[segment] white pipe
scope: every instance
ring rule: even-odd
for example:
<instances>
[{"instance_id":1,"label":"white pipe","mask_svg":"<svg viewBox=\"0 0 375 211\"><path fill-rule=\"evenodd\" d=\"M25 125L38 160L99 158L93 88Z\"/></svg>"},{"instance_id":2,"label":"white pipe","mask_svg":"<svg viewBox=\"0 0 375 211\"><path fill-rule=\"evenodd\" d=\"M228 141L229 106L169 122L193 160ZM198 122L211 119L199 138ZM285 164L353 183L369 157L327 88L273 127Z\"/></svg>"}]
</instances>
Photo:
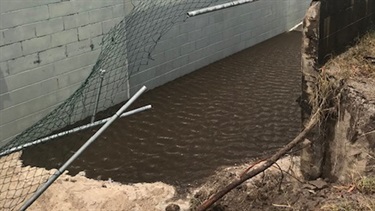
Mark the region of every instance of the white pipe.
<instances>
[{"instance_id":1,"label":"white pipe","mask_svg":"<svg viewBox=\"0 0 375 211\"><path fill-rule=\"evenodd\" d=\"M192 11L191 11L187 13L188 17L191 17L207 13L211 12L228 8L235 6L241 5L244 4L254 2L259 0L237 0L235 1L234 1L218 5L213 6L200 9Z\"/></svg>"},{"instance_id":2,"label":"white pipe","mask_svg":"<svg viewBox=\"0 0 375 211\"><path fill-rule=\"evenodd\" d=\"M301 22L296 25L289 30L289 32L294 30L298 28L299 26L303 24L302 20Z\"/></svg>"},{"instance_id":3,"label":"white pipe","mask_svg":"<svg viewBox=\"0 0 375 211\"><path fill-rule=\"evenodd\" d=\"M14 152L19 151L27 147L35 145L41 143L67 135L93 127L103 124L109 121L111 119L109 118L104 118L106 119L99 120L95 122L89 124L74 128L70 130L64 131L50 136L33 141L17 147L14 147L5 151L1 153L0 152L0 157L6 155L10 154ZM151 109L152 105L148 105L123 113L119 118L129 116L136 113Z\"/></svg>"},{"instance_id":4,"label":"white pipe","mask_svg":"<svg viewBox=\"0 0 375 211\"><path fill-rule=\"evenodd\" d=\"M47 182L36 191L23 205L20 209L22 211L26 210L36 199L38 199L41 194L58 178L67 168L77 157L83 153L83 151L87 149L89 145L93 143L114 121L134 102L146 89L144 85L136 94L111 117L109 119L90 139L85 142L85 144L80 147L77 152L72 155L64 164L61 168L60 168L49 178Z\"/></svg>"}]
</instances>

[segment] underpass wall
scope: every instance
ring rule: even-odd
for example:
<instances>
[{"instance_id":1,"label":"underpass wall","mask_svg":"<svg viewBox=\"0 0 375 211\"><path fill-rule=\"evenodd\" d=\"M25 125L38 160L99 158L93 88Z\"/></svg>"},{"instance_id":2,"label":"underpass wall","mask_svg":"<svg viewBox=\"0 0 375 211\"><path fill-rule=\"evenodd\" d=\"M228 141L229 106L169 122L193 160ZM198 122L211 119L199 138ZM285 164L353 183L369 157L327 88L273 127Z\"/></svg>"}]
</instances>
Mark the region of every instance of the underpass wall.
<instances>
[{"instance_id":1,"label":"underpass wall","mask_svg":"<svg viewBox=\"0 0 375 211\"><path fill-rule=\"evenodd\" d=\"M150 88L156 87L167 82L235 53L259 43L288 30L303 20L303 18L310 1L288 0L277 1L271 0L260 0L254 2L201 15L188 18L185 22L177 23L173 27L161 40L157 45L155 51L150 55L155 60L144 66L138 73L131 76L130 81L131 93L133 93L144 84Z\"/></svg>"}]
</instances>

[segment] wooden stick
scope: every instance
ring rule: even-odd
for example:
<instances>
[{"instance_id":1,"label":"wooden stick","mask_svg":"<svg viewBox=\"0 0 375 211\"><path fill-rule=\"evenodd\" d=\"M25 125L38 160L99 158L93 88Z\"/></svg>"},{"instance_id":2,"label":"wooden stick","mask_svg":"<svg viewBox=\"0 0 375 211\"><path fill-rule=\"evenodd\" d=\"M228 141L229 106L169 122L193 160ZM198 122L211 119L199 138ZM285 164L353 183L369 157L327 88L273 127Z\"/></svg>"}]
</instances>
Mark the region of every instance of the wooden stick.
<instances>
[{"instance_id":1,"label":"wooden stick","mask_svg":"<svg viewBox=\"0 0 375 211\"><path fill-rule=\"evenodd\" d=\"M232 182L228 185L222 190L218 192L201 204L196 210L199 211L204 211L221 198L233 189L240 185L247 180L255 176L269 168L271 166L284 155L301 142L305 137L315 126L319 119L321 109L318 110L311 118L309 122L302 132L297 136L290 142L282 148L275 154L260 165L258 167L250 169L248 172L238 179Z\"/></svg>"}]
</instances>

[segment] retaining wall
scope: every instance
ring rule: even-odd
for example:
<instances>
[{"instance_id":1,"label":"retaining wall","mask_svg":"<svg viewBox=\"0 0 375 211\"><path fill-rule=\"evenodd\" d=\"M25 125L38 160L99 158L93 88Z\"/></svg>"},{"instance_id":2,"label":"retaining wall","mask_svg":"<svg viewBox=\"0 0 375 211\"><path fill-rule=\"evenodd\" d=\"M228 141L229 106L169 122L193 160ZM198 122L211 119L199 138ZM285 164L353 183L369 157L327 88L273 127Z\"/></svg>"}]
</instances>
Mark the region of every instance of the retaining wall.
<instances>
[{"instance_id":1,"label":"retaining wall","mask_svg":"<svg viewBox=\"0 0 375 211\"><path fill-rule=\"evenodd\" d=\"M305 124L309 120L311 115L316 112L311 104L319 93L319 88L318 84L321 83L321 68L328 59L347 49L349 45L355 43L356 38L360 37L366 31L374 26L375 14L375 4L373 0L353 0L349 1L335 0L322 0L318 1L314 1L308 10L304 20L303 35L302 58L302 98L301 102L302 112L302 120ZM367 143L373 143L374 137L367 136L365 132L373 130L373 106L370 97L362 96L362 93L355 89L349 80L344 83L351 84L341 93L339 109L340 113L337 118L333 115L328 116L306 136L304 143L305 146L302 151L301 162L301 170L306 179L315 179L319 177L341 179L347 176L347 169L366 161L362 155L349 150L352 148L360 152L359 148L367 149ZM330 77L332 81L333 81L334 77ZM329 101L333 99L325 99ZM353 144L357 142L361 144ZM367 86L371 87L370 83Z\"/></svg>"},{"instance_id":2,"label":"retaining wall","mask_svg":"<svg viewBox=\"0 0 375 211\"><path fill-rule=\"evenodd\" d=\"M77 89L90 72L100 52L100 42L104 34L130 12L132 7L129 0L91 0L89 4L84 0L43 0L23 1L1 0L0 11L0 142L5 143L13 137L33 124L55 108ZM309 3L305 0L284 0L280 1L266 0L260 0L255 2L195 17L188 18L185 22L177 23L160 41L151 55L153 59L149 64L141 67L140 71L129 78L130 93L134 93L140 86L145 85L149 88L156 87L183 75L286 31L302 20Z\"/></svg>"}]
</instances>

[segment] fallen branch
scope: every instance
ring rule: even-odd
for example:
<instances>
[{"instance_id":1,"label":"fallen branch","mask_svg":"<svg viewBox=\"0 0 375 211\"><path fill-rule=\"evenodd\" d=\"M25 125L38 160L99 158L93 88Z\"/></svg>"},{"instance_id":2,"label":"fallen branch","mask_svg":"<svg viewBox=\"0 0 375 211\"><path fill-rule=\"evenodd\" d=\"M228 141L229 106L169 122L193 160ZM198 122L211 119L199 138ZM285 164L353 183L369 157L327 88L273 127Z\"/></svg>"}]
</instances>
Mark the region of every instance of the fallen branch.
<instances>
[{"instance_id":1,"label":"fallen branch","mask_svg":"<svg viewBox=\"0 0 375 211\"><path fill-rule=\"evenodd\" d=\"M264 171L270 167L278 160L287 153L293 148L301 142L305 137L314 127L318 123L321 109L319 109L311 118L309 122L305 127L303 131L290 142L282 148L275 154L257 167L254 168L250 167L250 170L239 178L228 185L222 190L218 192L201 204L196 210L199 211L204 211L221 198L233 189L240 185L247 180L255 176Z\"/></svg>"}]
</instances>

